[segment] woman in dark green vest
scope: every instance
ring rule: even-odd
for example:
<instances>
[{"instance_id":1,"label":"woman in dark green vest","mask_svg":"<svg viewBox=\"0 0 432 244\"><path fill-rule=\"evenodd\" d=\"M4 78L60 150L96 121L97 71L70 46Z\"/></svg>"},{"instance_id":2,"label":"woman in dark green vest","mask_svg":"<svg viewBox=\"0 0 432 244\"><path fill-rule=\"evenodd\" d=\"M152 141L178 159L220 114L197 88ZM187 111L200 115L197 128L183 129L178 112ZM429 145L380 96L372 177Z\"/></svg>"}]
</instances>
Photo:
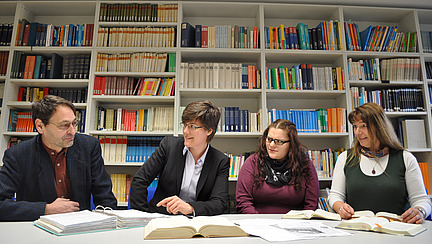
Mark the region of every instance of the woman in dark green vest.
<instances>
[{"instance_id":1,"label":"woman in dark green vest","mask_svg":"<svg viewBox=\"0 0 432 244\"><path fill-rule=\"evenodd\" d=\"M352 149L342 153L338 158L335 167L329 199L330 206L344 219L350 219L355 211L370 210L375 213L383 211L401 215L403 222L420 224L431 213L432 203L426 192L417 160L413 155L402 147L394 131L393 127L380 106L375 103L366 103L359 107L349 114L348 120L353 126L355 136Z\"/></svg>"}]
</instances>

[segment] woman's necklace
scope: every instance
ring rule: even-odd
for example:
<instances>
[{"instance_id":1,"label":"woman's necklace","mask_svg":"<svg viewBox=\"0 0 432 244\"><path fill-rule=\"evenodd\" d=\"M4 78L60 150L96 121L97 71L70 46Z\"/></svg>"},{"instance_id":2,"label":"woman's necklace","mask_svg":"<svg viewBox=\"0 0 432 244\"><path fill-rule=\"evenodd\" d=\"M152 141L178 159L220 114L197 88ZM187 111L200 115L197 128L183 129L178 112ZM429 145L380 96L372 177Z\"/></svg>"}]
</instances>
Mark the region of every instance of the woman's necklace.
<instances>
[{"instance_id":1,"label":"woman's necklace","mask_svg":"<svg viewBox=\"0 0 432 244\"><path fill-rule=\"evenodd\" d=\"M374 153L366 148L363 147L362 146L360 150L362 154L368 158L374 158L375 162L375 165L373 165L373 163L369 161L372 167L372 169L371 173L375 176L376 172L375 168L378 164L384 173L384 171L377 157L382 157L388 154L388 150L385 148L381 150L376 153Z\"/></svg>"}]
</instances>

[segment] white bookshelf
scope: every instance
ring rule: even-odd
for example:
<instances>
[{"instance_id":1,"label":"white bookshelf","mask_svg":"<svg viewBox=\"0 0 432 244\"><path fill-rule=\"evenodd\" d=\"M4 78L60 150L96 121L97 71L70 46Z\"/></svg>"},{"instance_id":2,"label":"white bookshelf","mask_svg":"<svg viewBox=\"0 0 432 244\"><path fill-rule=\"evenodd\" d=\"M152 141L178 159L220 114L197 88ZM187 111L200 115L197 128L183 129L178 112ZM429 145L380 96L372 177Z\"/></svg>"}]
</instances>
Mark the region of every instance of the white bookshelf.
<instances>
[{"instance_id":1,"label":"white bookshelf","mask_svg":"<svg viewBox=\"0 0 432 244\"><path fill-rule=\"evenodd\" d=\"M5 82L5 91L0 123L1 151L6 150L10 136L20 136L31 137L36 133L8 132L9 114L12 108L31 108L31 103L17 102L17 94L19 86L50 87L88 87L87 103L75 104L81 109L87 109L86 124L86 133L91 135L118 136L164 136L168 135L183 136L179 127L179 107L201 99L209 99L218 107L237 106L250 112L262 112L262 131L268 126L267 112L273 108L281 110L294 109L313 109L339 107L346 109L347 116L351 110L350 86L363 86L371 89L422 88L425 112L392 112L387 114L392 121L402 118L420 118L425 120L427 148L408 149L421 161L431 163L432 106L428 93L428 84L432 84L432 80L426 78L424 62L432 62L432 53L424 53L422 49L422 39L418 38L420 51L416 53L347 51L344 37L342 40L342 50L329 51L317 50L286 50L264 49L264 27L284 25L285 27L294 26L301 22L314 29L321 21L337 20L341 22L350 21L358 24L360 31L371 25L397 25L400 31L409 32L424 30L432 31L432 10L384 7L366 7L356 6L243 2L226 2L150 1L149 3L178 4L178 21L157 23L141 22L99 22L100 3L115 3L111 1L5 1L0 3L0 23L7 22L14 23L11 47L0 47L0 51L9 51L8 74L0 78L0 82ZM175 95L170 97L149 97L93 95L94 80L96 76L164 77L180 77L180 62L202 62L243 63L255 65L261 72L261 89L214 89L180 88L176 79ZM91 54L89 79L81 80L35 80L9 79L14 51L46 55L56 53L63 55L78 54ZM95 130L95 115L97 106L103 106L107 108L144 108L154 106L174 106L173 131L137 132L99 131ZM20 47L14 45L18 20L22 18L42 23L59 25L95 23L93 47ZM265 67L274 68L280 66L288 67L302 63L309 63L315 66L343 67L345 90L279 90L267 89L265 83ZM260 47L255 49L203 48L188 48L180 47L181 22L188 22L193 25L240 25L259 28ZM348 58L355 60L373 58L385 59L400 58L419 58L422 67L421 81L393 81L386 83L348 79ZM97 33L99 27L145 27L176 27L176 46L167 48L135 47L96 47ZM96 72L96 58L98 53L132 53L135 52L176 53L176 72L143 73L139 72ZM262 132L218 132L211 144L221 151L237 155L255 150ZM353 131L347 120L345 133L299 133L300 140L310 149L317 150L328 148L349 148L353 139ZM109 173L128 173L133 176L141 163L105 162ZM329 181L324 178L320 181Z\"/></svg>"}]
</instances>

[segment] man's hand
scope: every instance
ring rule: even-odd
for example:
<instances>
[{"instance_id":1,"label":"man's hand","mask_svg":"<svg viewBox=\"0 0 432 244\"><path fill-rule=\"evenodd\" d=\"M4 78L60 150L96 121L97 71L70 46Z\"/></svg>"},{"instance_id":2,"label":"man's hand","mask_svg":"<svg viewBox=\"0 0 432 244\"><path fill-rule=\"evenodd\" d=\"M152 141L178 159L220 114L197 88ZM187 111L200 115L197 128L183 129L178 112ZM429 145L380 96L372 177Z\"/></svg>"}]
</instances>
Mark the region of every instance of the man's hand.
<instances>
[{"instance_id":1,"label":"man's hand","mask_svg":"<svg viewBox=\"0 0 432 244\"><path fill-rule=\"evenodd\" d=\"M77 202L72 201L68 199L62 198L58 198L53 202L51 203L46 205L45 214L46 215L52 214L65 213L79 211L79 203Z\"/></svg>"},{"instance_id":2,"label":"man's hand","mask_svg":"<svg viewBox=\"0 0 432 244\"><path fill-rule=\"evenodd\" d=\"M161 206L166 207L167 212L173 214L179 214L179 212L180 212L185 215L192 214L193 212L193 207L189 204L180 199L178 196L172 196L164 199L159 202L156 206L159 207Z\"/></svg>"}]
</instances>

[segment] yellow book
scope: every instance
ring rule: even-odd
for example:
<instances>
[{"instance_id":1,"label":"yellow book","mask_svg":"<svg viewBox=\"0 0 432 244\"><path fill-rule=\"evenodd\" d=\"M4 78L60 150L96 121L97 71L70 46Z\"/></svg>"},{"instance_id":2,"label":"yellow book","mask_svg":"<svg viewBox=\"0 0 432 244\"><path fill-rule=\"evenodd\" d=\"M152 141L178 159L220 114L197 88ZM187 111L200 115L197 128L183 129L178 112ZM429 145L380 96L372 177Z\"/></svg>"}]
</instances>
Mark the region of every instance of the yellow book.
<instances>
[{"instance_id":1,"label":"yellow book","mask_svg":"<svg viewBox=\"0 0 432 244\"><path fill-rule=\"evenodd\" d=\"M282 23L279 27L280 39L280 48L282 49L286 49L286 44L285 33L285 29L283 24Z\"/></svg>"},{"instance_id":2,"label":"yellow book","mask_svg":"<svg viewBox=\"0 0 432 244\"><path fill-rule=\"evenodd\" d=\"M174 239L200 237L227 237L245 236L249 235L239 227L224 217L218 216L201 216L190 219L185 216L175 216L167 218L157 218L150 221L144 228L144 239Z\"/></svg>"},{"instance_id":3,"label":"yellow book","mask_svg":"<svg viewBox=\"0 0 432 244\"><path fill-rule=\"evenodd\" d=\"M419 224L410 224L397 221L389 221L388 219L381 217L362 217L358 218L354 218L349 220L344 220L339 223L336 227L345 229L358 230L379 232L391 234L401 235L414 236L426 230L426 228Z\"/></svg>"}]
</instances>

